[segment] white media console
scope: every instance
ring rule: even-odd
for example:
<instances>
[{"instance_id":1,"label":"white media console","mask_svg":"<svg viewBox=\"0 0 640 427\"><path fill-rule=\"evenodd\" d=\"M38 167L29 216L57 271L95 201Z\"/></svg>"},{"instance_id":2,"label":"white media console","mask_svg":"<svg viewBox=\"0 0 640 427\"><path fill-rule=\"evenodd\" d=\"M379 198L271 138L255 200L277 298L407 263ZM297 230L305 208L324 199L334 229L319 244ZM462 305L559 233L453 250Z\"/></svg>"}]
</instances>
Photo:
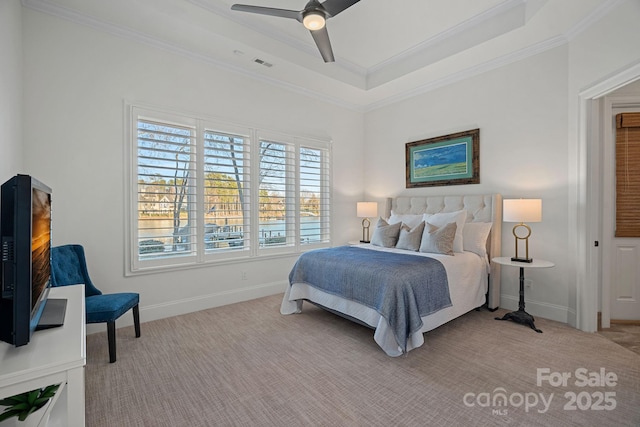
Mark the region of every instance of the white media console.
<instances>
[{"instance_id":1,"label":"white media console","mask_svg":"<svg viewBox=\"0 0 640 427\"><path fill-rule=\"evenodd\" d=\"M0 343L0 399L53 384L62 384L43 415L38 427L85 427L85 405L84 368L86 361L86 338L84 284L51 288L49 298L67 299L67 305L64 326L36 331L27 346L15 347L5 343Z\"/></svg>"}]
</instances>

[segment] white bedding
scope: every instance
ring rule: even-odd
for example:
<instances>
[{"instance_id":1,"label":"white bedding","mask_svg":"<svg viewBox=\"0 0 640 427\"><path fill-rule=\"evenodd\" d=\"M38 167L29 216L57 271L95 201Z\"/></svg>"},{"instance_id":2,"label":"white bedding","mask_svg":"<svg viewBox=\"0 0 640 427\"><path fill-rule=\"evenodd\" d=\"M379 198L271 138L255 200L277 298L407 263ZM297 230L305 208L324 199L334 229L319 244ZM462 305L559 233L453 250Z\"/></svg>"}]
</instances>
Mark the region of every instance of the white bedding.
<instances>
[{"instance_id":1,"label":"white bedding","mask_svg":"<svg viewBox=\"0 0 640 427\"><path fill-rule=\"evenodd\" d=\"M486 260L472 252L457 253L453 256L428 253L413 252L392 248L385 248L362 243L359 247L374 250L392 252L431 257L440 261L446 269L452 306L446 308L422 318L424 324L421 331L410 336L407 343L407 352L424 344L423 333L431 330L484 304L488 285L487 277L488 271ZM374 340L389 356L398 356L403 354L386 320L375 310L359 303L329 294L304 283L295 283L287 287L281 306L281 314L301 313L303 300L306 299L359 320L375 329Z\"/></svg>"}]
</instances>

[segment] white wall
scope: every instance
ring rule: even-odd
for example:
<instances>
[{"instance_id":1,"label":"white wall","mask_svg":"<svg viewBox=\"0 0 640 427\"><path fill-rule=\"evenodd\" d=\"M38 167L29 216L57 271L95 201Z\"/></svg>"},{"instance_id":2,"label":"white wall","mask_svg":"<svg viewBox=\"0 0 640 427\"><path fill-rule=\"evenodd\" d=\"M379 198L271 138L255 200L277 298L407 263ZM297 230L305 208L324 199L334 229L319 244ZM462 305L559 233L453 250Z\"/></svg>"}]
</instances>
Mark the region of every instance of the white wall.
<instances>
[{"instance_id":1,"label":"white wall","mask_svg":"<svg viewBox=\"0 0 640 427\"><path fill-rule=\"evenodd\" d=\"M636 41L640 39L640 2L627 0L564 46L408 100L363 115L282 90L217 67L103 33L27 9L23 10L24 40L24 136L20 138L20 128L0 129L1 133L24 140L24 168L54 188L54 243L78 242L86 245L94 281L106 291L134 290L142 294L143 320L271 293L283 285L294 257L247 263L248 281L241 281L237 264L128 278L124 278L123 145L123 98L288 132L334 139L334 203L336 244L359 237L359 221L354 214L354 201L395 195L498 192L505 197L542 197L544 222L532 224L531 256L556 262L556 268L527 272L534 285L527 292L527 310L537 315L575 324L578 214L578 183L586 173L578 167L583 154L578 142L578 95L580 90L640 59ZM405 190L405 142L476 128L481 128L481 184ZM9 67L12 77L0 80L3 93L9 90L13 99L0 101L0 118L17 114L8 107L22 102L19 93L8 89L22 84L19 71L20 41L6 43L4 36L19 37L14 18L19 17L19 2L14 0L0 12L0 48L17 61ZM503 267L502 307L517 307L517 271ZM0 160L0 172L9 177L21 160L21 148L10 142L13 161ZM512 249L511 224L503 225L503 246L505 255Z\"/></svg>"},{"instance_id":2,"label":"white wall","mask_svg":"<svg viewBox=\"0 0 640 427\"><path fill-rule=\"evenodd\" d=\"M626 85L610 93L613 96L626 96L633 95L635 96L640 94L640 79L634 82Z\"/></svg>"},{"instance_id":3,"label":"white wall","mask_svg":"<svg viewBox=\"0 0 640 427\"><path fill-rule=\"evenodd\" d=\"M334 175L334 235L336 244L358 237L360 221L355 216L355 202L362 198L363 180L362 160L363 118L361 114L311 99L188 57L175 55L134 41L114 36L34 11L24 9L25 93L25 155L27 169L53 188L53 244L78 243L85 245L92 280L105 292L132 291L141 293L142 321L283 291L291 267L296 256L190 269L177 272L124 277L124 192L125 182L123 112L123 100L150 104L293 134L331 139L333 143ZM241 280L241 271L247 271L247 280Z\"/></svg>"},{"instance_id":4,"label":"white wall","mask_svg":"<svg viewBox=\"0 0 640 427\"><path fill-rule=\"evenodd\" d=\"M21 145L22 131L22 8L19 0L2 0L0 4L0 135L0 184L23 169L23 161Z\"/></svg>"},{"instance_id":5,"label":"white wall","mask_svg":"<svg viewBox=\"0 0 640 427\"><path fill-rule=\"evenodd\" d=\"M579 146L579 92L640 59L637 41L640 37L640 2L630 0L621 2L604 17L570 41L568 45L464 81L370 113L365 118L367 149L365 173L368 177L366 190L370 197L385 197L390 194L460 194L466 192L500 192L505 197L541 197L543 201L543 222L532 225L531 256L551 260L557 264L553 269L527 271L527 277L533 280L532 288L526 290L528 312L575 325L578 301L576 276L588 274L579 270L577 233L584 233L579 214L587 208L579 203L578 191L584 191L585 178L590 173L581 162L586 155L585 148ZM472 128L481 128L481 185L404 190L404 143ZM502 268L502 307L517 308L517 282L515 269ZM509 254L513 247L511 225L506 223L503 227L503 254ZM581 241L591 245L591 240L582 234Z\"/></svg>"},{"instance_id":6,"label":"white wall","mask_svg":"<svg viewBox=\"0 0 640 427\"><path fill-rule=\"evenodd\" d=\"M533 281L532 288L526 290L528 312L566 322L571 317L567 277L569 270L566 254L568 250L566 226L568 179L566 168L567 160L567 83L566 46L536 56L367 114L365 121L367 142L365 172L368 177L366 191L372 197L381 198L394 195L486 193L501 193L504 198L543 198L543 222L531 224L530 256L556 262L556 268L527 271L527 278ZM418 189L405 189L405 143L475 128L480 128L480 184L442 187L426 187ZM517 309L518 291L517 269L503 267L501 307ZM503 229L503 255L513 254L514 240L511 230L514 224L504 224Z\"/></svg>"},{"instance_id":7,"label":"white wall","mask_svg":"<svg viewBox=\"0 0 640 427\"><path fill-rule=\"evenodd\" d=\"M587 253L584 257L575 261L576 273L571 275L572 279L578 278L578 282L574 288L576 304L584 311L591 311L591 307L601 308L598 286L602 280L600 268L602 247L596 248L592 246L594 240L601 240L601 221L600 210L604 208L599 206L599 187L601 168L599 168L600 144L601 135L596 136L587 144L586 130L580 127L581 119L588 116L580 114L582 106L579 95L598 87L600 83L614 76L626 75L625 70L637 68L640 58L640 52L637 41L640 40L640 3L636 0L627 0L621 2L602 19L592 25L570 42L568 59L569 71L569 130L569 162L568 167L570 175L574 178L569 196L569 228L575 230L570 233L573 254ZM595 329L595 319L580 319L580 328ZM591 183L588 177L593 177ZM595 203L588 204L594 199Z\"/></svg>"}]
</instances>

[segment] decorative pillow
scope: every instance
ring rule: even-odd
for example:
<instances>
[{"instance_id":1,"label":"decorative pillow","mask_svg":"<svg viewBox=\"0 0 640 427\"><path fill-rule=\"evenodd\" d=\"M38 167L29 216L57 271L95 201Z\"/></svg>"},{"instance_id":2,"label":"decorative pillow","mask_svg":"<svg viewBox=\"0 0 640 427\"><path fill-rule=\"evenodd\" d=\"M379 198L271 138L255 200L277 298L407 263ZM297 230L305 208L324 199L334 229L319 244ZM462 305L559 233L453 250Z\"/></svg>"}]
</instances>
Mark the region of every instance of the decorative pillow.
<instances>
[{"instance_id":1,"label":"decorative pillow","mask_svg":"<svg viewBox=\"0 0 640 427\"><path fill-rule=\"evenodd\" d=\"M476 253L477 254L482 257L487 257L486 247L487 239L493 223L487 222L471 222L465 224L463 231L463 242L464 250Z\"/></svg>"},{"instance_id":2,"label":"decorative pillow","mask_svg":"<svg viewBox=\"0 0 640 427\"><path fill-rule=\"evenodd\" d=\"M439 227L430 223L426 223L419 250L422 252L436 253L448 255L454 255L453 247L453 243L455 236L457 227L455 222L451 222L443 227Z\"/></svg>"},{"instance_id":3,"label":"decorative pillow","mask_svg":"<svg viewBox=\"0 0 640 427\"><path fill-rule=\"evenodd\" d=\"M396 249L404 249L414 251L418 251L420 247L423 233L425 226L425 222L421 221L417 226L411 228L406 224L403 223L400 229L398 241L396 245Z\"/></svg>"},{"instance_id":4,"label":"decorative pillow","mask_svg":"<svg viewBox=\"0 0 640 427\"><path fill-rule=\"evenodd\" d=\"M374 245L386 247L393 247L396 245L401 225L401 223L392 224L388 224L383 218L379 218L378 222L375 229L374 228L373 236L371 240L371 244Z\"/></svg>"},{"instance_id":5,"label":"decorative pillow","mask_svg":"<svg viewBox=\"0 0 640 427\"><path fill-rule=\"evenodd\" d=\"M409 226L409 228L414 228L422 222L423 218L423 214L397 214L392 209L391 214L388 223L392 224L401 222Z\"/></svg>"},{"instance_id":6,"label":"decorative pillow","mask_svg":"<svg viewBox=\"0 0 640 427\"><path fill-rule=\"evenodd\" d=\"M453 247L454 252L464 252L463 238L462 234L466 219L467 213L466 209L454 212L430 214L425 213L423 219L427 222L437 226L442 227L451 222L455 222L457 227Z\"/></svg>"}]
</instances>

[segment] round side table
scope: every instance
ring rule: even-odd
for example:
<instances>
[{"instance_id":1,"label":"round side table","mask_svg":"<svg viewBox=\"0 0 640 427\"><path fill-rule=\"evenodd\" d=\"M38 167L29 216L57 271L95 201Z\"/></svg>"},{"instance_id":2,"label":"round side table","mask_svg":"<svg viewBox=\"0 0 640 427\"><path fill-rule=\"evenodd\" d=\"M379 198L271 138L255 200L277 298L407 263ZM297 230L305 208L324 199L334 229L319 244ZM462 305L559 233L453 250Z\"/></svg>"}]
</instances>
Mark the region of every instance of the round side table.
<instances>
[{"instance_id":1,"label":"round side table","mask_svg":"<svg viewBox=\"0 0 640 427\"><path fill-rule=\"evenodd\" d=\"M538 333L542 333L542 331L535 326L533 317L525 311L524 286L524 272L525 268L552 268L555 264L549 261L539 259L535 259L530 262L513 261L508 257L498 257L492 258L492 262L507 266L518 267L520 268L519 275L519 282L520 286L519 291L519 307L517 311L510 312L504 315L502 318L496 316L496 320L511 320L517 323L529 326Z\"/></svg>"}]
</instances>

